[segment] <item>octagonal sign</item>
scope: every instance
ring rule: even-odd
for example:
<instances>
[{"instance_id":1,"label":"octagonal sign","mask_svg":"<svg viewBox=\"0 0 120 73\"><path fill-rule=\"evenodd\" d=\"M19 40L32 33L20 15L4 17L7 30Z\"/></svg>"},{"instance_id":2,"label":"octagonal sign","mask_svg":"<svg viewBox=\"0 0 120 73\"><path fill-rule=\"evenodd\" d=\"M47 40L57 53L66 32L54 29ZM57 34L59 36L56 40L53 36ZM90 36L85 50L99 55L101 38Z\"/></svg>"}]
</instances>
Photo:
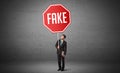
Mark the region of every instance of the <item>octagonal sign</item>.
<instances>
[{"instance_id":1,"label":"octagonal sign","mask_svg":"<svg viewBox=\"0 0 120 73\"><path fill-rule=\"evenodd\" d=\"M64 32L65 29L69 26L71 21L70 18L70 11L63 6L64 5L58 4L54 4L52 5L51 5L44 11L43 16L43 22L44 26L48 28L51 32L56 33L60 32Z\"/></svg>"}]
</instances>

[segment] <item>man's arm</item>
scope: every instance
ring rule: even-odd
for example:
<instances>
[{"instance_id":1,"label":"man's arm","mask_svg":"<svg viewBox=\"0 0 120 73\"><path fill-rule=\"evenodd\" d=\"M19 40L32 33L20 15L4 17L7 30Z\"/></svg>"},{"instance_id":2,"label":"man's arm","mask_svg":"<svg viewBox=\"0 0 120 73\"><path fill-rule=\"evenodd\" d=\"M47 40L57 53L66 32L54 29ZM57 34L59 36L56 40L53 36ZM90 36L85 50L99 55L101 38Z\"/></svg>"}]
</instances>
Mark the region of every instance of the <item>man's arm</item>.
<instances>
[{"instance_id":1,"label":"man's arm","mask_svg":"<svg viewBox=\"0 0 120 73\"><path fill-rule=\"evenodd\" d=\"M67 42L65 42L64 47L62 51L62 56L65 56L67 51Z\"/></svg>"},{"instance_id":2,"label":"man's arm","mask_svg":"<svg viewBox=\"0 0 120 73\"><path fill-rule=\"evenodd\" d=\"M64 53L66 56L67 50L67 41L64 48Z\"/></svg>"},{"instance_id":3,"label":"man's arm","mask_svg":"<svg viewBox=\"0 0 120 73\"><path fill-rule=\"evenodd\" d=\"M58 50L60 48L58 44L58 41L60 40L58 40L55 45L55 46Z\"/></svg>"},{"instance_id":4,"label":"man's arm","mask_svg":"<svg viewBox=\"0 0 120 73\"><path fill-rule=\"evenodd\" d=\"M58 45L58 40L55 45L56 49Z\"/></svg>"}]
</instances>

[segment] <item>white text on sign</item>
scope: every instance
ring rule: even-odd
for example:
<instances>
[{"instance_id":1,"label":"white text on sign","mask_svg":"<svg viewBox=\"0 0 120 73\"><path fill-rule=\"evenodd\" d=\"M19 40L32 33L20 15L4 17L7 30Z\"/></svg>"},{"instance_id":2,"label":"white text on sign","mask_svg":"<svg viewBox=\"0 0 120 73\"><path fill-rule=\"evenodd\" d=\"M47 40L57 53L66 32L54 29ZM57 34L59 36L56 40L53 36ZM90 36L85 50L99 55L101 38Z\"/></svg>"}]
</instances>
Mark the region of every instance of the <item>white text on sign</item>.
<instances>
[{"instance_id":1,"label":"white text on sign","mask_svg":"<svg viewBox=\"0 0 120 73\"><path fill-rule=\"evenodd\" d=\"M47 16L48 24L58 24L63 23L67 23L66 18L68 17L65 16L66 12L61 12L59 13L47 13ZM50 22L51 20L51 23Z\"/></svg>"}]
</instances>

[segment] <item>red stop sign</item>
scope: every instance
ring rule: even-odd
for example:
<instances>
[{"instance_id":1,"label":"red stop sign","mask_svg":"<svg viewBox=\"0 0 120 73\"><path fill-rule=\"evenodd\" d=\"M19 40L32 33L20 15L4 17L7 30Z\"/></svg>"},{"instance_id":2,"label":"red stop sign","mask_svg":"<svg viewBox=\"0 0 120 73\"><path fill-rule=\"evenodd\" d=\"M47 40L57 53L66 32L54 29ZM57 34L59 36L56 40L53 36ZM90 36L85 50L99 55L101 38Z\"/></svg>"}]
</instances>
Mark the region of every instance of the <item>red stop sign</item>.
<instances>
[{"instance_id":1,"label":"red stop sign","mask_svg":"<svg viewBox=\"0 0 120 73\"><path fill-rule=\"evenodd\" d=\"M58 4L55 4L51 5L44 11L43 16L43 22L44 26L48 28L51 32L55 33L59 32L63 32L70 24L71 20L70 19L70 11L63 6L64 5Z\"/></svg>"}]
</instances>

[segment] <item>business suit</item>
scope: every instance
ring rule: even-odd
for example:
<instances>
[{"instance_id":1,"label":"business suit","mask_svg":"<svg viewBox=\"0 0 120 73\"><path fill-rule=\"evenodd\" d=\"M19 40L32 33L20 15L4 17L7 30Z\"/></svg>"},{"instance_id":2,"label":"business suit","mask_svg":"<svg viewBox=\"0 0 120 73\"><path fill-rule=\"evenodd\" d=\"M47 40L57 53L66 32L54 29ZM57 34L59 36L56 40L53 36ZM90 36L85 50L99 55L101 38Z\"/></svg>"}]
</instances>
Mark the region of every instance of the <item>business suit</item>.
<instances>
[{"instance_id":1,"label":"business suit","mask_svg":"<svg viewBox=\"0 0 120 73\"><path fill-rule=\"evenodd\" d=\"M56 47L58 47L58 40L55 45L55 46L57 49L57 53L58 63L59 70L60 69L64 70L65 66L65 57L62 56L62 52L64 52L64 55L66 55L67 49L67 42L65 40L61 41L63 40L59 40L59 49ZM61 67L61 63L62 61L62 65Z\"/></svg>"}]
</instances>

